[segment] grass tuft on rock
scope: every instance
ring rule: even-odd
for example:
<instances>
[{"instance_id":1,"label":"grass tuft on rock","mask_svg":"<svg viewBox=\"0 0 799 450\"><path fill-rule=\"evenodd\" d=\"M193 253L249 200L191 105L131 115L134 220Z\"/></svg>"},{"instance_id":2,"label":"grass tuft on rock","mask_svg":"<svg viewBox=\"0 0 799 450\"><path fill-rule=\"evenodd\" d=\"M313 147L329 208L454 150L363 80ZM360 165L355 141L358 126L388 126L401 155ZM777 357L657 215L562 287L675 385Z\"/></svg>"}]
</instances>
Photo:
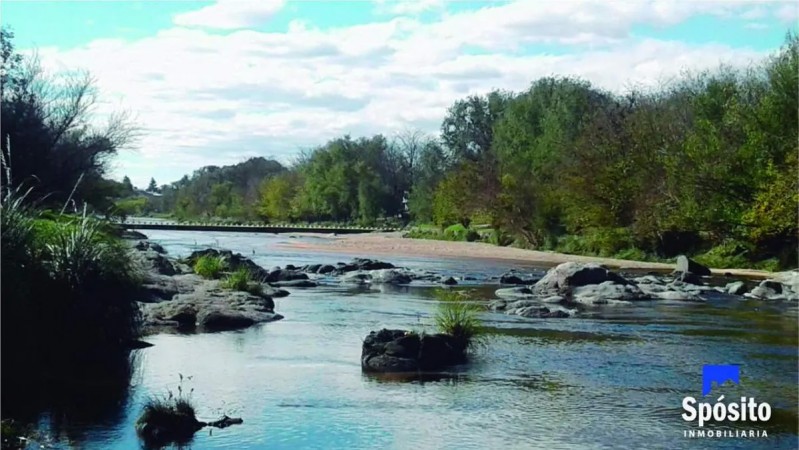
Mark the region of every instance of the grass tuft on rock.
<instances>
[{"instance_id":1,"label":"grass tuft on rock","mask_svg":"<svg viewBox=\"0 0 799 450\"><path fill-rule=\"evenodd\" d=\"M215 279L219 278L226 267L224 259L217 256L204 255L197 259L193 267L194 271L203 278L210 279Z\"/></svg>"},{"instance_id":2,"label":"grass tuft on rock","mask_svg":"<svg viewBox=\"0 0 799 450\"><path fill-rule=\"evenodd\" d=\"M440 301L434 319L437 326L441 332L452 336L460 342L464 348L476 348L484 343L482 323L478 316L480 309L473 301L470 294L465 291L442 290L436 291L436 296Z\"/></svg>"},{"instance_id":3,"label":"grass tuft on rock","mask_svg":"<svg viewBox=\"0 0 799 450\"><path fill-rule=\"evenodd\" d=\"M260 295L263 291L261 283L254 279L251 272L246 268L241 268L228 275L221 283L222 288L246 292L256 295Z\"/></svg>"},{"instance_id":4,"label":"grass tuft on rock","mask_svg":"<svg viewBox=\"0 0 799 450\"><path fill-rule=\"evenodd\" d=\"M171 390L167 397L152 397L144 405L142 413L136 422L136 429L139 436L146 441L157 442L184 442L190 440L196 431L202 428L205 424L196 418L196 409L190 397L191 391L187 394L183 393L182 384L183 378L181 374L181 384L178 388L178 394L174 396Z\"/></svg>"}]
</instances>

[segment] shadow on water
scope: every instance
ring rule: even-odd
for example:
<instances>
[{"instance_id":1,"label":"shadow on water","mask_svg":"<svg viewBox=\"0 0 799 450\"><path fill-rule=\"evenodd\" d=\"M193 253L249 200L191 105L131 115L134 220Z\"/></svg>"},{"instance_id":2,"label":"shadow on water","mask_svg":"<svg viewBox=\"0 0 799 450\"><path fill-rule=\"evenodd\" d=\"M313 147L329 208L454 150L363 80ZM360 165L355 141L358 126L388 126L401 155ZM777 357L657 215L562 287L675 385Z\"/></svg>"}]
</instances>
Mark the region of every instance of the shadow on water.
<instances>
[{"instance_id":1,"label":"shadow on water","mask_svg":"<svg viewBox=\"0 0 799 450\"><path fill-rule=\"evenodd\" d=\"M26 371L16 371L17 376L10 371L4 371L2 382L2 417L12 417L21 424L37 425L41 439L47 441L52 440L65 441L79 448L84 443L91 440L89 430L93 428L112 428L120 425L126 418L126 413L132 394L131 381L140 363L139 350L101 358L79 358L69 361L60 360L56 361L50 360L48 364L27 365Z\"/></svg>"}]
</instances>

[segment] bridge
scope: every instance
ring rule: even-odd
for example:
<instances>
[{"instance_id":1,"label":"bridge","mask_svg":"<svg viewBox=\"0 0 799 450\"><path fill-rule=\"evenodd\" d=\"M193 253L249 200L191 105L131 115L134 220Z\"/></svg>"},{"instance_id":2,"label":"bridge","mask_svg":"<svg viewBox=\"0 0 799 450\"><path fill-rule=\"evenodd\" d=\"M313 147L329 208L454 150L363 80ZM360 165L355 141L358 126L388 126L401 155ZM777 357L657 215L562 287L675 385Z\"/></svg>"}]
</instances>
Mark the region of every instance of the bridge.
<instances>
[{"instance_id":1,"label":"bridge","mask_svg":"<svg viewBox=\"0 0 799 450\"><path fill-rule=\"evenodd\" d=\"M177 222L160 219L146 220L148 219L133 219L122 222L117 222L117 225L125 229L148 230L204 231L231 232L270 233L274 234L295 232L329 234L349 234L379 232L388 232L399 231L395 228L344 226L333 226L290 224L263 224L241 223L219 223L186 221L188 222Z\"/></svg>"}]
</instances>

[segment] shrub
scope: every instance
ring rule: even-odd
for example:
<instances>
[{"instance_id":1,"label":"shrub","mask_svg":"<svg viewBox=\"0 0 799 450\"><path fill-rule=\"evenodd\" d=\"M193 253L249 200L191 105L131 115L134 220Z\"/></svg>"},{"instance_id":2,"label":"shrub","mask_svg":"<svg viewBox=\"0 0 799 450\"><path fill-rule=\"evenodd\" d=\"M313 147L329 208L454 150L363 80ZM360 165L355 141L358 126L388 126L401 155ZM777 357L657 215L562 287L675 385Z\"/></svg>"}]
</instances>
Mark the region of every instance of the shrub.
<instances>
[{"instance_id":1,"label":"shrub","mask_svg":"<svg viewBox=\"0 0 799 450\"><path fill-rule=\"evenodd\" d=\"M198 258L194 264L193 268L196 273L202 277L208 279L214 279L219 278L226 265L224 260L222 257L205 255Z\"/></svg>"},{"instance_id":2,"label":"shrub","mask_svg":"<svg viewBox=\"0 0 799 450\"><path fill-rule=\"evenodd\" d=\"M494 245L501 246L507 246L513 243L513 237L509 234L495 228L491 232L489 236L489 242Z\"/></svg>"},{"instance_id":3,"label":"shrub","mask_svg":"<svg viewBox=\"0 0 799 450\"><path fill-rule=\"evenodd\" d=\"M472 229L468 228L461 224L455 224L448 227L444 230L444 239L452 241L466 241L471 242L480 240L480 236L478 232Z\"/></svg>"},{"instance_id":4,"label":"shrub","mask_svg":"<svg viewBox=\"0 0 799 450\"><path fill-rule=\"evenodd\" d=\"M462 291L439 290L436 294L440 301L435 317L435 322L440 331L452 336L462 343L464 349L472 348L482 343L481 335L482 327L478 314L479 309L471 301L469 294Z\"/></svg>"},{"instance_id":5,"label":"shrub","mask_svg":"<svg viewBox=\"0 0 799 450\"><path fill-rule=\"evenodd\" d=\"M732 240L728 240L702 254L696 255L694 259L698 262L709 267L722 269L727 268L742 268L751 267L752 263L749 258L752 248L746 244Z\"/></svg>"}]
</instances>

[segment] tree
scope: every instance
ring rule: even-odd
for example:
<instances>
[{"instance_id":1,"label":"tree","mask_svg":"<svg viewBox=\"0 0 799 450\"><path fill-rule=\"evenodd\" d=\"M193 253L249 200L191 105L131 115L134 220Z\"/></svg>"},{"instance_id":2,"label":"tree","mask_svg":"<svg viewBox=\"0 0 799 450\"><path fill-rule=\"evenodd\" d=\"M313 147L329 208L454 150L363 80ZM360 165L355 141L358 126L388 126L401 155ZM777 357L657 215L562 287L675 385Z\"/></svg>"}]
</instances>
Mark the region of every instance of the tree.
<instances>
[{"instance_id":1,"label":"tree","mask_svg":"<svg viewBox=\"0 0 799 450\"><path fill-rule=\"evenodd\" d=\"M123 179L122 183L122 187L125 193L125 195L129 195L133 193L135 189L132 184L130 179L128 176L124 176Z\"/></svg>"},{"instance_id":2,"label":"tree","mask_svg":"<svg viewBox=\"0 0 799 450\"><path fill-rule=\"evenodd\" d=\"M157 193L159 190L158 186L155 179L151 177L151 179L146 190L146 192Z\"/></svg>"},{"instance_id":3,"label":"tree","mask_svg":"<svg viewBox=\"0 0 799 450\"><path fill-rule=\"evenodd\" d=\"M13 187L23 185L35 191L28 199L40 199L47 204L62 205L69 199L73 206L85 202L102 211L111 206L110 191L102 188L107 162L120 149L132 143L136 136L136 129L125 113L112 115L104 126L95 125L91 112L98 98L94 80L88 73L75 71L49 75L43 71L36 57L23 58L15 52L11 41L13 34L6 29L0 35L0 48L3 54L2 69L2 140L2 154L6 170L2 171L2 184Z\"/></svg>"}]
</instances>

